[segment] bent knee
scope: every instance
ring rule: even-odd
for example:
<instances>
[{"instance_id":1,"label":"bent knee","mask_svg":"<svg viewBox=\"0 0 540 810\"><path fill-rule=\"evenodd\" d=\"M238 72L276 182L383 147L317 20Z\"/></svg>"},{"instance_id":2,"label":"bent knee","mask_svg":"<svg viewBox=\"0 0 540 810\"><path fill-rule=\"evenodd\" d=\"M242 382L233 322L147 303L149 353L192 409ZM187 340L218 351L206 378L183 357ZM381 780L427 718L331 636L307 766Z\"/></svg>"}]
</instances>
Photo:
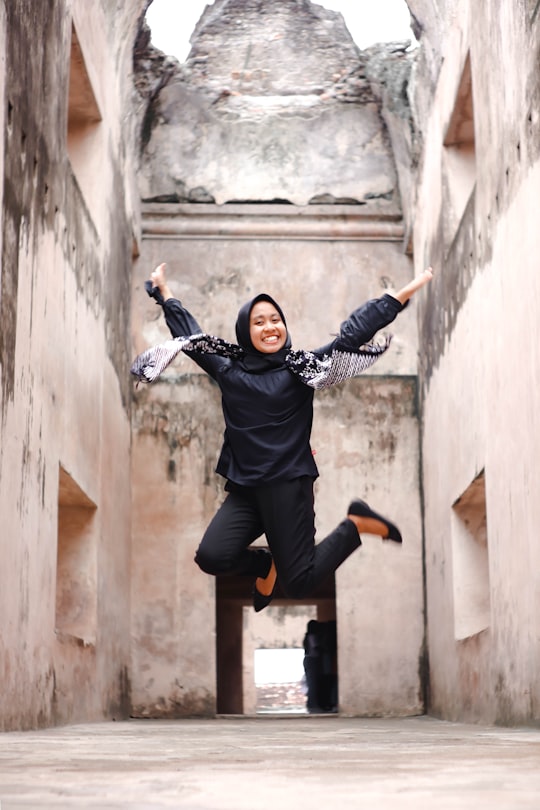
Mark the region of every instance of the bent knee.
<instances>
[{"instance_id":1,"label":"bent knee","mask_svg":"<svg viewBox=\"0 0 540 810\"><path fill-rule=\"evenodd\" d=\"M206 548L201 544L197 550L195 556L194 561L204 573L216 576L217 575L230 573L234 567L231 561L220 556L210 549Z\"/></svg>"},{"instance_id":2,"label":"bent knee","mask_svg":"<svg viewBox=\"0 0 540 810\"><path fill-rule=\"evenodd\" d=\"M195 556L194 561L203 572L214 575L221 573L220 569L221 567L219 558L201 546L197 550Z\"/></svg>"}]
</instances>

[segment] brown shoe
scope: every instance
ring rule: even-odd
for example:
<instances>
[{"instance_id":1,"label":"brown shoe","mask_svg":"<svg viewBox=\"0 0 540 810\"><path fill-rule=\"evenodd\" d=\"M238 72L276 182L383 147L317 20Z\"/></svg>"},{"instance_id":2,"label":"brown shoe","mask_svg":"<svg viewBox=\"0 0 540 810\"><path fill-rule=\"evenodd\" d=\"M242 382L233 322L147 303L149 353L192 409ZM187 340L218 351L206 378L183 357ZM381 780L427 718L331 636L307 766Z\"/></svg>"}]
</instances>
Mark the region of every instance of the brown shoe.
<instances>
[{"instance_id":1,"label":"brown shoe","mask_svg":"<svg viewBox=\"0 0 540 810\"><path fill-rule=\"evenodd\" d=\"M365 533L373 533L379 535L384 539L389 539L402 544L402 537L398 528L386 518L372 510L367 503L359 499L355 499L350 504L348 508L347 514L363 518L369 521L374 521L371 525L368 523L369 528L364 529ZM382 533L386 528L386 534Z\"/></svg>"}]
</instances>

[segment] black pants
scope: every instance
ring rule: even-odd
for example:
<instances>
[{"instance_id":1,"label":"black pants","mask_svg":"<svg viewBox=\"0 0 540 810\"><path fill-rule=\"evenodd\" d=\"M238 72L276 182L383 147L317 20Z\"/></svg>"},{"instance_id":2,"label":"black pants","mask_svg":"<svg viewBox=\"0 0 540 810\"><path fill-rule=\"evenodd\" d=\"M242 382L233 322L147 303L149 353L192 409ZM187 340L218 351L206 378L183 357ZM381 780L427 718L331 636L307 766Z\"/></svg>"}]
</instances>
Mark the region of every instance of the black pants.
<instances>
[{"instance_id":1,"label":"black pants","mask_svg":"<svg viewBox=\"0 0 540 810\"><path fill-rule=\"evenodd\" d=\"M350 520L345 519L319 544L315 545L313 478L303 477L263 487L233 487L207 529L195 556L195 561L203 571L212 575L235 574L264 578L270 570L271 557L265 549L249 549L250 545L264 533L276 566L279 583L286 596L299 599L307 597L319 583L339 566L361 543L356 527Z\"/></svg>"}]
</instances>

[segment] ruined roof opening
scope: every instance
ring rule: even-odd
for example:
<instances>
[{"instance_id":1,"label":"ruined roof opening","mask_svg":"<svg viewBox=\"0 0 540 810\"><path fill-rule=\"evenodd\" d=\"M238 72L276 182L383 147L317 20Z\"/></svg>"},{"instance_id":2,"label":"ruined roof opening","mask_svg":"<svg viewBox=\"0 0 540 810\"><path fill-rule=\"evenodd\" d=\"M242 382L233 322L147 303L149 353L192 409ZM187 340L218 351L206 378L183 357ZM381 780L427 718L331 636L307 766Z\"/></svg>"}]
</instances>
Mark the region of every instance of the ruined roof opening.
<instances>
[{"instance_id":1,"label":"ruined roof opening","mask_svg":"<svg viewBox=\"0 0 540 810\"><path fill-rule=\"evenodd\" d=\"M410 15L406 0L381 0L376 4L359 4L357 0L322 0L317 4L325 9L338 12L343 16L346 25L356 45L363 50L377 43L410 40L413 46L416 42L412 28ZM206 0L194 0L190 3L181 5L175 0L153 0L146 14L146 20L152 33L152 42L155 47L183 62L187 60L191 49L190 37L207 6Z\"/></svg>"},{"instance_id":2,"label":"ruined roof opening","mask_svg":"<svg viewBox=\"0 0 540 810\"><path fill-rule=\"evenodd\" d=\"M142 159L140 190L142 201L159 203L266 204L362 206L364 213L396 217L401 215L399 190L392 146L382 108L381 88L392 72L400 75L392 82L402 97L414 56L408 52L408 41L377 46L367 51L360 51L340 13L308 1L278 0L269 5L255 0L217 0L205 8L195 27L187 60L182 64L152 47L148 27L135 50L135 66L139 89L146 102L141 131ZM376 79L369 65L388 61L385 78L379 68ZM390 0L403 6L410 35L408 9L405 0ZM176 32L180 30L171 17L167 25ZM154 0L151 10L164 0Z\"/></svg>"}]
</instances>

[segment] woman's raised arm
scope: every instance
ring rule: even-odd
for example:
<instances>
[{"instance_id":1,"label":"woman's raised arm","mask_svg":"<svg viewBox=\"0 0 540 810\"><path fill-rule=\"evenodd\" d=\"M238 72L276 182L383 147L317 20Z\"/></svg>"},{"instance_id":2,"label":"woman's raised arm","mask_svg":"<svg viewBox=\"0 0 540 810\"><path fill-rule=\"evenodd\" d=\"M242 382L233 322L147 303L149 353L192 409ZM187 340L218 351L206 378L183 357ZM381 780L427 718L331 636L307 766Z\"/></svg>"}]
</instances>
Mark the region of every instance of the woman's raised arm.
<instances>
[{"instance_id":1,"label":"woman's raised arm","mask_svg":"<svg viewBox=\"0 0 540 810\"><path fill-rule=\"evenodd\" d=\"M397 299L401 304L405 304L412 296L415 292L426 284L430 282L433 276L433 271L431 267L429 267L421 273L396 293L389 292L388 294Z\"/></svg>"}]
</instances>

